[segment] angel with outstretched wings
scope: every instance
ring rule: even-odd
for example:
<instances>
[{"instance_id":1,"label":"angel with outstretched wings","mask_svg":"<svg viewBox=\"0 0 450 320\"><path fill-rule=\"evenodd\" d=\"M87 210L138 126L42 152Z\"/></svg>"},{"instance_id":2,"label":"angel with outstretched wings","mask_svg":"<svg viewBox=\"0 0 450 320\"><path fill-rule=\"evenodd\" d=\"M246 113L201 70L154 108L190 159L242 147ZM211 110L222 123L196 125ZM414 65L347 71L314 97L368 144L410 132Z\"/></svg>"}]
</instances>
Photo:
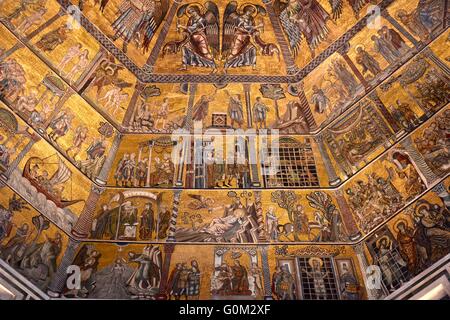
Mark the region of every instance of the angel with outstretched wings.
<instances>
[{"instance_id":1,"label":"angel with outstretched wings","mask_svg":"<svg viewBox=\"0 0 450 320\"><path fill-rule=\"evenodd\" d=\"M343 12L344 0L329 0L329 2L330 6L331 6L333 19L335 20L339 19L342 15ZM359 14L361 10L370 0L347 0L353 11L356 18L359 18Z\"/></svg>"},{"instance_id":2,"label":"angel with outstretched wings","mask_svg":"<svg viewBox=\"0 0 450 320\"><path fill-rule=\"evenodd\" d=\"M327 25L328 20L337 21L342 15L345 0L328 0L331 8L331 14L326 11L324 7L320 4L318 0L275 0L274 5L275 10L278 15L284 30L288 38L291 49L294 55L298 56L303 37L305 38L310 49L312 57L315 57L315 50L327 37L330 31ZM353 11L357 18L361 10L370 0L347 0Z\"/></svg>"},{"instance_id":3,"label":"angel with outstretched wings","mask_svg":"<svg viewBox=\"0 0 450 320\"><path fill-rule=\"evenodd\" d=\"M264 24L256 24L255 19L258 15L265 16L268 12L261 6L256 4L246 3L239 7L236 1L231 1L226 7L224 15L224 21L222 39L222 56L225 61L225 71L230 68L236 68L240 67L251 66L256 70L257 50L257 46L263 55L272 56L277 53L280 60L280 52L277 46L271 43L265 43L260 36L260 31L264 28Z\"/></svg>"},{"instance_id":4,"label":"angel with outstretched wings","mask_svg":"<svg viewBox=\"0 0 450 320\"><path fill-rule=\"evenodd\" d=\"M123 50L126 54L128 44L132 41L136 41L143 49L144 53L148 51L150 42L167 13L169 5L169 0L124 0L119 7L119 17L113 22L112 27L114 29L115 33L113 37L113 42L122 37L124 42L123 45Z\"/></svg>"},{"instance_id":5,"label":"angel with outstretched wings","mask_svg":"<svg viewBox=\"0 0 450 320\"><path fill-rule=\"evenodd\" d=\"M327 21L331 19L329 14L317 0L289 0L286 2L279 0L275 0L274 5L275 10L278 14L281 23L288 38L291 49L294 55L298 55L299 53L303 37L305 38L310 49L312 56L315 57L315 50L321 42L325 40L329 33Z\"/></svg>"},{"instance_id":6,"label":"angel with outstretched wings","mask_svg":"<svg viewBox=\"0 0 450 320\"><path fill-rule=\"evenodd\" d=\"M186 15L189 19L186 25L177 24L177 29L184 33L184 38L179 41L172 41L167 43L163 49L163 54L175 54L182 51L182 66L179 70L187 70L188 66L212 68L214 73L217 71L216 58L218 56L220 48L219 29L219 10L216 4L208 0L204 5L195 3L182 5L178 10L177 15L179 19Z\"/></svg>"}]
</instances>

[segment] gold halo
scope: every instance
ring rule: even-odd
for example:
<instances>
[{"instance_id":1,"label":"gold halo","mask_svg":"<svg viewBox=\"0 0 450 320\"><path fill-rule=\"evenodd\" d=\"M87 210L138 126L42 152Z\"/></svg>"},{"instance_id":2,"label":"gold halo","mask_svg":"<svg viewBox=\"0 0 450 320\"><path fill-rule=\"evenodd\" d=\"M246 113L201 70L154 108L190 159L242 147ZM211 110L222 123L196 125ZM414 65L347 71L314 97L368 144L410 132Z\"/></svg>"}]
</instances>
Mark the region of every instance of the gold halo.
<instances>
[{"instance_id":1,"label":"gold halo","mask_svg":"<svg viewBox=\"0 0 450 320\"><path fill-rule=\"evenodd\" d=\"M383 236L379 239L376 241L376 247L379 248L380 248L381 242L384 239L386 239L389 246L391 242L391 241L389 237L386 235Z\"/></svg>"},{"instance_id":2,"label":"gold halo","mask_svg":"<svg viewBox=\"0 0 450 320\"><path fill-rule=\"evenodd\" d=\"M400 223L402 223L406 226L404 227L408 226L408 223L406 219L402 218L398 220L394 225L394 229L396 232L400 232L399 231L398 227Z\"/></svg>"},{"instance_id":3,"label":"gold halo","mask_svg":"<svg viewBox=\"0 0 450 320\"><path fill-rule=\"evenodd\" d=\"M365 46L361 44L358 44L355 48L356 53L360 47L361 48L364 50L365 50Z\"/></svg>"},{"instance_id":4,"label":"gold halo","mask_svg":"<svg viewBox=\"0 0 450 320\"><path fill-rule=\"evenodd\" d=\"M200 14L204 14L203 13L204 6L201 4L197 2L194 2L190 4L186 7L186 11L185 13L190 19L190 15L188 13L189 8L195 6L199 7L200 11Z\"/></svg>"},{"instance_id":5,"label":"gold halo","mask_svg":"<svg viewBox=\"0 0 450 320\"><path fill-rule=\"evenodd\" d=\"M414 214L416 217L420 217L424 216L420 213L420 211L422 208L426 208L428 211L430 208L430 204L426 202L419 204L416 208L415 207Z\"/></svg>"},{"instance_id":6,"label":"gold halo","mask_svg":"<svg viewBox=\"0 0 450 320\"><path fill-rule=\"evenodd\" d=\"M407 14L406 10L402 9L400 9L396 11L396 15L398 18L400 14L404 14L407 15Z\"/></svg>"},{"instance_id":7,"label":"gold halo","mask_svg":"<svg viewBox=\"0 0 450 320\"><path fill-rule=\"evenodd\" d=\"M321 268L323 265L323 260L319 258L315 257L313 257L309 259L308 262L308 264L312 267L310 268L314 268L313 262L316 261L318 261L320 265Z\"/></svg>"},{"instance_id":8,"label":"gold halo","mask_svg":"<svg viewBox=\"0 0 450 320\"><path fill-rule=\"evenodd\" d=\"M259 11L256 5L251 3L245 3L241 5L238 10L242 13L243 13L243 9L248 6L250 6L254 8L255 9L255 13L251 16L254 18L258 15Z\"/></svg>"}]
</instances>

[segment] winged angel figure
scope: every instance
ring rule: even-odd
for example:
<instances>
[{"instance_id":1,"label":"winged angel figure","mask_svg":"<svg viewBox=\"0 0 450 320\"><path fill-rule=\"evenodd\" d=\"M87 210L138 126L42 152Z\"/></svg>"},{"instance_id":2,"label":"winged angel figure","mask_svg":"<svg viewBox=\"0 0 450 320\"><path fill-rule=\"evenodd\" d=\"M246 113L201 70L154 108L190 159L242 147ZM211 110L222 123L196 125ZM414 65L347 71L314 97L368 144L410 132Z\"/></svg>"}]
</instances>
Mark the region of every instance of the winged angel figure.
<instances>
[{"instance_id":1,"label":"winged angel figure","mask_svg":"<svg viewBox=\"0 0 450 320\"><path fill-rule=\"evenodd\" d=\"M123 39L123 50L126 54L128 44L132 41L136 42L137 46L142 48L144 53L148 52L150 43L157 30L167 13L169 6L169 0L124 0L119 7L119 17L113 22L112 27L115 33L113 37L113 42L121 38Z\"/></svg>"},{"instance_id":2,"label":"winged angel figure","mask_svg":"<svg viewBox=\"0 0 450 320\"><path fill-rule=\"evenodd\" d=\"M177 15L179 19L186 15L189 18L187 24L184 26L177 22L177 31L183 31L184 35L183 39L179 41L172 41L164 45L163 54L175 54L182 50L182 66L180 70L187 70L187 66L191 66L212 68L214 72L217 71L216 57L218 57L220 49L219 26L219 10L216 4L208 0L204 5L196 3L182 5L178 10Z\"/></svg>"},{"instance_id":3,"label":"winged angel figure","mask_svg":"<svg viewBox=\"0 0 450 320\"><path fill-rule=\"evenodd\" d=\"M280 54L278 47L274 44L267 44L260 38L260 30L264 28L263 24L255 24L255 18L259 15L266 15L266 10L261 6L247 3L239 7L236 1L230 1L225 10L222 37L222 47L220 47L220 40L219 11L217 5L211 1L207 1L203 6L197 3L183 5L179 9L177 14L179 19L185 15L189 18L186 27L178 23L176 27L184 32L184 38L179 41L168 42L163 49L164 54L175 54L182 51L182 66L180 70L187 70L188 66L212 68L213 72L217 72L217 60L225 60L225 69L249 66L256 68L257 46L263 55L269 55Z\"/></svg>"},{"instance_id":4,"label":"winged angel figure","mask_svg":"<svg viewBox=\"0 0 450 320\"><path fill-rule=\"evenodd\" d=\"M261 50L261 54L271 56L277 54L280 61L280 52L277 46L271 43L265 43L260 36L260 30L264 28L264 24L256 24L255 20L258 15L266 16L267 12L262 6L248 3L244 4L239 8L236 1L232 1L227 6L225 10L224 17L223 35L222 44L222 56L225 61L225 70L238 67L251 66L256 70L257 50L257 46Z\"/></svg>"},{"instance_id":5,"label":"winged angel figure","mask_svg":"<svg viewBox=\"0 0 450 320\"><path fill-rule=\"evenodd\" d=\"M303 37L305 38L314 59L315 55L315 50L327 37L330 31L327 25L328 20L336 21L341 17L343 12L344 0L329 0L329 2L332 12L328 13L322 5L316 0L289 0L285 1L279 0L275 0L274 7L278 15L289 41L291 49L294 55L298 55L299 53ZM347 0L357 18L361 10L370 0Z\"/></svg>"}]
</instances>

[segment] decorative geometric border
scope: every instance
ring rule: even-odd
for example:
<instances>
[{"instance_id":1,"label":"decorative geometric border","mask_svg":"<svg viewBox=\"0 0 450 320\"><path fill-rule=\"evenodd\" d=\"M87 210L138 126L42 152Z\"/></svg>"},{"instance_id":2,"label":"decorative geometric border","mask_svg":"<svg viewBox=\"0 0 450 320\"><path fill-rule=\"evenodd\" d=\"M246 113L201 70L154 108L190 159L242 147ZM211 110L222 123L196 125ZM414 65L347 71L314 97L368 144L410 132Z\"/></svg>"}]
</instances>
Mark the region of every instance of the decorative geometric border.
<instances>
[{"instance_id":1,"label":"decorative geometric border","mask_svg":"<svg viewBox=\"0 0 450 320\"><path fill-rule=\"evenodd\" d=\"M342 36L334 42L325 50L294 75L279 76L261 75L232 75L218 74L190 75L156 74L152 73L148 65L140 68L121 50L96 26L92 23L81 13L80 24L108 51L118 60L143 83L208 83L215 84L238 83L296 83L300 82L311 72L343 46L365 27L370 19L378 12L372 11L364 17ZM69 0L57 0L65 12L68 13L68 8L73 5ZM384 10L396 0L384 0L378 4L380 12ZM162 48L154 48L154 50L159 50Z\"/></svg>"}]
</instances>

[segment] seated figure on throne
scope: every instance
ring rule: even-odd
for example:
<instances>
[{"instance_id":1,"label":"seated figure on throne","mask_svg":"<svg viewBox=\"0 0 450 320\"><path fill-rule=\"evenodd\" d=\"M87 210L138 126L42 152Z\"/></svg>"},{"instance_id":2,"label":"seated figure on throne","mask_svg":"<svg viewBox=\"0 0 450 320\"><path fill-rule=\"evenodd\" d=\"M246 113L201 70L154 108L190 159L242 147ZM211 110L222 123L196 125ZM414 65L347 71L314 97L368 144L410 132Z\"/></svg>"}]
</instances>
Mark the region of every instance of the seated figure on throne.
<instances>
[{"instance_id":1,"label":"seated figure on throne","mask_svg":"<svg viewBox=\"0 0 450 320\"><path fill-rule=\"evenodd\" d=\"M136 232L138 223L137 216L137 208L130 201L123 204L123 206L120 220L119 231L119 239L135 240L137 236Z\"/></svg>"},{"instance_id":2,"label":"seated figure on throne","mask_svg":"<svg viewBox=\"0 0 450 320\"><path fill-rule=\"evenodd\" d=\"M142 103L137 109L136 113L133 120L132 126L133 130L138 131L149 131L153 129L155 125L155 121L152 114L150 110L150 105L147 103Z\"/></svg>"}]
</instances>

